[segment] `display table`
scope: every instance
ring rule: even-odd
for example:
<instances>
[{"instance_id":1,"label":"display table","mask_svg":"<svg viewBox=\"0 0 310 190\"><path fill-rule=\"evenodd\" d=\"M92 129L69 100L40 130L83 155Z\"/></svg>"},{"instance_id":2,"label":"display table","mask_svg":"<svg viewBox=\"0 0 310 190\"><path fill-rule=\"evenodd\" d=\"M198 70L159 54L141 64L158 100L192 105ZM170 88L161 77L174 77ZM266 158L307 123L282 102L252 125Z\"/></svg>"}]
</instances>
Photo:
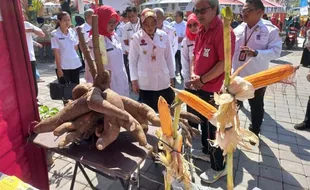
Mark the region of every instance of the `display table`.
<instances>
[{"instance_id":1,"label":"display table","mask_svg":"<svg viewBox=\"0 0 310 190\"><path fill-rule=\"evenodd\" d=\"M102 151L97 150L95 146L96 142L91 140L87 141L82 141L80 145L73 144L67 148L59 149L58 144L64 136L58 138L54 136L52 132L35 135L31 136L31 142L49 150L57 153L61 155L75 160L75 166L70 189L74 189L74 185L77 172L77 168L79 167L89 184L93 189L97 189L92 184L83 167L87 168L99 174L114 180L119 179L122 184L124 189L128 188L130 183L130 179L133 173L137 170L137 186L139 189L140 169L140 165L147 157L152 152L140 146L131 133L122 129L117 139L105 149ZM155 133L157 127L149 126L149 129L147 137L148 143L154 147L157 146L157 140Z\"/></svg>"}]
</instances>

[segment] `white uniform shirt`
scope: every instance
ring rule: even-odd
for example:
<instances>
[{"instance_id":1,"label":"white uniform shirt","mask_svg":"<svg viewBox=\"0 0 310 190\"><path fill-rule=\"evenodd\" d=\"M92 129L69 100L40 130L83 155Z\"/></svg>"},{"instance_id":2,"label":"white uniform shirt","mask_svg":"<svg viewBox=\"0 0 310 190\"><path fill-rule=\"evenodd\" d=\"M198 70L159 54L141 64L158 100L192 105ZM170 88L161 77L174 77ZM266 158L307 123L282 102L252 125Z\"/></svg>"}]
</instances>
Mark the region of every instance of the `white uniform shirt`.
<instances>
[{"instance_id":1,"label":"white uniform shirt","mask_svg":"<svg viewBox=\"0 0 310 190\"><path fill-rule=\"evenodd\" d=\"M121 39L117 36L116 32L115 34L111 36L111 41L108 37L104 37L105 45L107 53L107 58L108 62L105 66L104 64L105 69L110 71L111 73L111 81L110 88L117 93L123 96L125 96L129 97L129 88L128 79L126 71L124 64L122 48ZM92 48L93 50L93 46L91 38L90 37L88 44L91 50ZM93 51L91 51L93 55Z\"/></svg>"},{"instance_id":2,"label":"white uniform shirt","mask_svg":"<svg viewBox=\"0 0 310 190\"><path fill-rule=\"evenodd\" d=\"M239 61L239 57L241 49L240 47L244 46L245 40L245 31L247 26L247 38L249 39L247 45L250 48L258 51L257 57L253 57L250 63L241 71L240 76L243 77L254 74L261 71L268 70L270 61L279 58L282 48L282 40L279 35L279 29L275 26L269 21L261 19L255 26L250 29L244 22L234 29L234 32L236 37L235 50L234 55L232 60L233 72L242 65L251 58L247 56L245 61ZM253 30L254 31L251 37L249 37Z\"/></svg>"},{"instance_id":3,"label":"white uniform shirt","mask_svg":"<svg viewBox=\"0 0 310 190\"><path fill-rule=\"evenodd\" d=\"M184 86L185 84L185 83L190 81L190 65L193 60L194 54L193 55L193 50L195 45L195 41L192 41L187 38L184 38L181 44L181 58L182 70L181 72L184 79Z\"/></svg>"},{"instance_id":4,"label":"white uniform shirt","mask_svg":"<svg viewBox=\"0 0 310 190\"><path fill-rule=\"evenodd\" d=\"M171 43L174 55L177 52L178 48L178 39L175 29L173 27L163 24L163 26L161 30L162 30L167 33L169 39Z\"/></svg>"},{"instance_id":5,"label":"white uniform shirt","mask_svg":"<svg viewBox=\"0 0 310 190\"><path fill-rule=\"evenodd\" d=\"M129 58L130 75L132 81L137 80L139 85L140 89L145 90L157 91L161 90L166 89L170 86L170 79L175 78L174 64L175 66L174 56L170 42L167 35L164 31L157 29L153 39L153 41L145 31L141 30L136 33L133 38L130 42ZM153 48L155 57L156 55L156 61L152 60Z\"/></svg>"},{"instance_id":6,"label":"white uniform shirt","mask_svg":"<svg viewBox=\"0 0 310 190\"><path fill-rule=\"evenodd\" d=\"M175 28L177 35L177 37L181 37L184 38L186 33L186 23L185 21L179 22L181 23L176 23L174 20L171 24L171 26ZM181 50L181 43L179 43L178 46L178 50Z\"/></svg>"},{"instance_id":7,"label":"white uniform shirt","mask_svg":"<svg viewBox=\"0 0 310 190\"><path fill-rule=\"evenodd\" d=\"M140 22L139 18L138 21L138 22L134 24L133 24L130 22L126 23L123 28L122 38L121 38L124 42L124 40L128 40L130 45L130 42L133 35L141 29ZM125 51L129 52L129 46L126 46L125 44L125 48L124 52Z\"/></svg>"},{"instance_id":8,"label":"white uniform shirt","mask_svg":"<svg viewBox=\"0 0 310 190\"><path fill-rule=\"evenodd\" d=\"M125 53L126 49L128 53L128 47L125 46L123 38L124 28L126 23L122 22L120 22L120 23L115 30L115 31L117 34L119 38L120 39L121 39L122 48L123 52L124 55Z\"/></svg>"},{"instance_id":9,"label":"white uniform shirt","mask_svg":"<svg viewBox=\"0 0 310 190\"><path fill-rule=\"evenodd\" d=\"M26 31L26 38L27 42L28 50L30 61L36 61L34 50L33 42L33 38L38 37L33 33L27 33ZM41 31L41 29L26 21L24 21L24 25L25 29L32 29L37 31Z\"/></svg>"},{"instance_id":10,"label":"white uniform shirt","mask_svg":"<svg viewBox=\"0 0 310 190\"><path fill-rule=\"evenodd\" d=\"M60 60L61 68L65 70L70 69L76 69L82 66L80 59L75 49L75 46L79 43L77 35L75 31L71 28L67 29L69 30L67 35L63 34L59 27L58 29L54 30L51 35L51 45L52 49L59 49L60 51Z\"/></svg>"},{"instance_id":11,"label":"white uniform shirt","mask_svg":"<svg viewBox=\"0 0 310 190\"><path fill-rule=\"evenodd\" d=\"M82 26L81 24L82 32L86 43L87 39L88 41L90 31L92 27L87 23L85 22Z\"/></svg>"}]
</instances>

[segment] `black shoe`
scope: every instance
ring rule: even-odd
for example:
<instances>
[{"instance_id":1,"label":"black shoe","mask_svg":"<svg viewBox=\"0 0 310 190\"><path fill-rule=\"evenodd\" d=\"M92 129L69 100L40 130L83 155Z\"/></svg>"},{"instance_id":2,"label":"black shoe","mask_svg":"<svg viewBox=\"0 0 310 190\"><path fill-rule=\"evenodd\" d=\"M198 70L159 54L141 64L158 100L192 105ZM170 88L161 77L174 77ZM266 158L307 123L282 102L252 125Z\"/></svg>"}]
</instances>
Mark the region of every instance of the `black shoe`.
<instances>
[{"instance_id":1,"label":"black shoe","mask_svg":"<svg viewBox=\"0 0 310 190\"><path fill-rule=\"evenodd\" d=\"M310 126L306 126L308 125L304 122L303 122L299 124L297 124L293 127L297 130L310 130Z\"/></svg>"}]
</instances>

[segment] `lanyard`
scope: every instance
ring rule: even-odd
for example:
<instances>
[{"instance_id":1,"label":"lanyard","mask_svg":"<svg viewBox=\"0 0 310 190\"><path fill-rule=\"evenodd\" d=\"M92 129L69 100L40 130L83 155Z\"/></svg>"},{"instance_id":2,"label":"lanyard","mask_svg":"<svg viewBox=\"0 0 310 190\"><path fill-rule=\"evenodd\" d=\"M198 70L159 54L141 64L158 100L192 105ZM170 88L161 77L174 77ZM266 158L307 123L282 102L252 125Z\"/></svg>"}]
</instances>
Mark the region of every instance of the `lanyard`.
<instances>
[{"instance_id":1,"label":"lanyard","mask_svg":"<svg viewBox=\"0 0 310 190\"><path fill-rule=\"evenodd\" d=\"M245 32L245 39L244 46L247 46L247 44L251 37L254 32L259 26L256 26L252 32L250 34L249 38L247 38L247 27L246 25Z\"/></svg>"}]
</instances>

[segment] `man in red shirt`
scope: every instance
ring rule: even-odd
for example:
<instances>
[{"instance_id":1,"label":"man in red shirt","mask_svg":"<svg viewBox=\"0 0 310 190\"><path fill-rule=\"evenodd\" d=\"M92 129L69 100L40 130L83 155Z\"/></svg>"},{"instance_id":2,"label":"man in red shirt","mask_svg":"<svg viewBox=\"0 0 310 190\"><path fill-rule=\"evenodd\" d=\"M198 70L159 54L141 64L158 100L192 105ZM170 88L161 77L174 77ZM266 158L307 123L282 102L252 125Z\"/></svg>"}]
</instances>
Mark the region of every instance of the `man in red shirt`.
<instances>
[{"instance_id":1,"label":"man in red shirt","mask_svg":"<svg viewBox=\"0 0 310 190\"><path fill-rule=\"evenodd\" d=\"M194 58L192 66L192 73L190 85L197 90L197 95L204 100L216 107L213 97L214 92L219 92L222 86L224 78L224 53L223 30L223 24L219 16L219 4L218 0L197 0L195 4L195 13L199 21L202 26L196 38L194 50ZM207 139L215 140L216 127L210 124L207 119L202 116L200 116L203 121L201 126L202 132L202 143L203 147L202 152L210 155L211 168L202 174L200 176L203 181L207 183L213 183L221 177L226 175L226 170L224 162L223 151L219 148L211 147ZM235 37L233 32L231 31L231 51L233 55L235 44Z\"/></svg>"}]
</instances>

